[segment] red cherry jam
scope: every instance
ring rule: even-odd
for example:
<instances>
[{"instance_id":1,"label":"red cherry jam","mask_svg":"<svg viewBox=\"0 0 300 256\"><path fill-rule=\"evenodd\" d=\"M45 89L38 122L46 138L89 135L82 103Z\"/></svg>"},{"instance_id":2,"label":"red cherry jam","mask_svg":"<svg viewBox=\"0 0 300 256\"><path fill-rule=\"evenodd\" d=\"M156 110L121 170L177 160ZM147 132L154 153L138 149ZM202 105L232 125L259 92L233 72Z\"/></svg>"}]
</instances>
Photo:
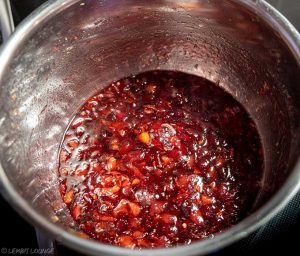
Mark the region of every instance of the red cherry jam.
<instances>
[{"instance_id":1,"label":"red cherry jam","mask_svg":"<svg viewBox=\"0 0 300 256\"><path fill-rule=\"evenodd\" d=\"M202 78L178 72L153 71L122 79L111 84L85 102L70 124L65 134L60 151L59 166L61 194L74 219L88 236L101 242L131 248L144 248L167 247L179 244L188 244L221 231L233 225L247 215L252 206L259 189L263 171L263 154L259 136L255 125L243 107L227 93L214 84Z\"/></svg>"}]
</instances>

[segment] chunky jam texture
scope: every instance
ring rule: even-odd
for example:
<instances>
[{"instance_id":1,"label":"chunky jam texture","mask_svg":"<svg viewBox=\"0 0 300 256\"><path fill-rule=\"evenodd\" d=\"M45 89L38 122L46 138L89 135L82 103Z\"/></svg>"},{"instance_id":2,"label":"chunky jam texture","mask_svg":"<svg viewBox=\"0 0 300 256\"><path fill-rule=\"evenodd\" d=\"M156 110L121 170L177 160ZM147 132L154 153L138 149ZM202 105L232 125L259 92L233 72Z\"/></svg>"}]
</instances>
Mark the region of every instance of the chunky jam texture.
<instances>
[{"instance_id":1,"label":"chunky jam texture","mask_svg":"<svg viewBox=\"0 0 300 256\"><path fill-rule=\"evenodd\" d=\"M251 208L258 192L263 170L263 156L259 137L255 125L247 113L236 100L212 83L201 78L177 72L153 71L119 80L105 88L87 101L76 114L65 134L60 151L59 166L61 194L74 219L88 236L101 242L131 248L167 247L179 244L188 244L196 240L202 239L231 226L244 217Z\"/></svg>"}]
</instances>

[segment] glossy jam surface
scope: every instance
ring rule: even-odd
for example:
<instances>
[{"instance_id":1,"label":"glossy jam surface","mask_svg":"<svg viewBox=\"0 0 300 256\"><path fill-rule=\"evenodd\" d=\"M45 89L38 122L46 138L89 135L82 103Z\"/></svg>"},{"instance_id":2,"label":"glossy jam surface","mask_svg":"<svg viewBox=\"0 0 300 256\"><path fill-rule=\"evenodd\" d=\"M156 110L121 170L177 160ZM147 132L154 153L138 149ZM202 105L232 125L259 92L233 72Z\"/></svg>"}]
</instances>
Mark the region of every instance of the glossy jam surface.
<instances>
[{"instance_id":1,"label":"glossy jam surface","mask_svg":"<svg viewBox=\"0 0 300 256\"><path fill-rule=\"evenodd\" d=\"M259 137L255 126L247 113L238 102L211 82L198 77L176 72L153 71L120 80L108 86L85 102L74 118L65 134L60 152L59 166L61 194L73 217L80 227L88 236L101 242L130 248L165 247L180 244L187 244L221 231L236 223L248 213L258 192L263 170L263 156Z\"/></svg>"}]
</instances>

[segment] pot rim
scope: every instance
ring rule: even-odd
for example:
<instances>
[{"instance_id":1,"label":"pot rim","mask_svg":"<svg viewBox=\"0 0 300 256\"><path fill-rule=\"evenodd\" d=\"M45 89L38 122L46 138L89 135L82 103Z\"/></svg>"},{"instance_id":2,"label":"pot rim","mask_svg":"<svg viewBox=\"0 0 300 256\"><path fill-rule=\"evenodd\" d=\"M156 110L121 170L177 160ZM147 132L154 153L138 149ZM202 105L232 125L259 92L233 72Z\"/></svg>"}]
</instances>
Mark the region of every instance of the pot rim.
<instances>
[{"instance_id":1,"label":"pot rim","mask_svg":"<svg viewBox=\"0 0 300 256\"><path fill-rule=\"evenodd\" d=\"M237 224L221 233L215 235L213 239L206 239L186 245L160 249L149 249L135 250L103 244L95 241L80 238L73 234L66 231L41 215L18 193L9 181L0 162L0 190L2 194L20 215L52 237L66 245L81 252L96 255L101 253L118 256L123 255L131 255L136 256L147 255L151 256L186 255L204 254L218 250L240 239L245 237L268 221L282 209L297 192L300 188L300 161L298 160L294 167L292 172L284 184L270 200L255 212ZM13 58L24 41L38 29L42 25L57 13L82 0L52 0L47 2L37 9L30 15L19 25L6 44L2 46L0 53L0 82L7 70ZM249 10L254 12L275 30L276 30L289 49L300 67L300 35L295 28L282 14L269 4L263 0L229 0L243 5Z\"/></svg>"}]
</instances>

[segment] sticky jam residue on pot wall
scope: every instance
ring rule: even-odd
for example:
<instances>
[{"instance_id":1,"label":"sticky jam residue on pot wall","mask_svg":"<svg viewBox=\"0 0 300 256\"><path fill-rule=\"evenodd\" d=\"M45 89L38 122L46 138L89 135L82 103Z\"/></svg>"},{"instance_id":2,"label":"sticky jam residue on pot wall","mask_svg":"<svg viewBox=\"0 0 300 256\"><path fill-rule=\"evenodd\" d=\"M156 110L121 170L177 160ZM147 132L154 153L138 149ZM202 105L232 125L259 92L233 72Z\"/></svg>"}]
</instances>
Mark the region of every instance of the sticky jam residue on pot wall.
<instances>
[{"instance_id":1,"label":"sticky jam residue on pot wall","mask_svg":"<svg viewBox=\"0 0 300 256\"><path fill-rule=\"evenodd\" d=\"M153 71L122 79L113 83L89 99L76 114L65 134L60 152L59 166L61 194L73 217L80 227L88 236L101 242L131 248L166 247L179 244L188 244L230 227L243 218L251 208L258 192L263 171L263 155L259 137L254 123L241 105L228 94L214 84L202 78L178 72Z\"/></svg>"}]
</instances>

